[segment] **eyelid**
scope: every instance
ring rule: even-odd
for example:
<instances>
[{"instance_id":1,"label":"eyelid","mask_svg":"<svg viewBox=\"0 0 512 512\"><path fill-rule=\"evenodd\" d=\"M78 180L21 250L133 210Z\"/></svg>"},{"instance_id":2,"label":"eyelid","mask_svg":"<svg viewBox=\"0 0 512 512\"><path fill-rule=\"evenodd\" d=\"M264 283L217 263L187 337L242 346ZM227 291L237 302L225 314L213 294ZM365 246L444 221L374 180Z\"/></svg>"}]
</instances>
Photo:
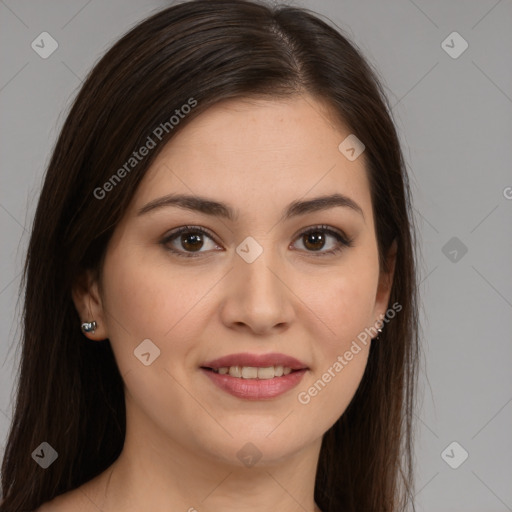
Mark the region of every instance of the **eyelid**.
<instances>
[{"instance_id":1,"label":"eyelid","mask_svg":"<svg viewBox=\"0 0 512 512\"><path fill-rule=\"evenodd\" d=\"M199 232L207 235L219 245L220 245L216 238L216 235L209 229L201 226L195 225L185 225L176 228L167 233L164 237L164 240L168 240L184 232L188 232L190 231L195 232Z\"/></svg>"}]
</instances>

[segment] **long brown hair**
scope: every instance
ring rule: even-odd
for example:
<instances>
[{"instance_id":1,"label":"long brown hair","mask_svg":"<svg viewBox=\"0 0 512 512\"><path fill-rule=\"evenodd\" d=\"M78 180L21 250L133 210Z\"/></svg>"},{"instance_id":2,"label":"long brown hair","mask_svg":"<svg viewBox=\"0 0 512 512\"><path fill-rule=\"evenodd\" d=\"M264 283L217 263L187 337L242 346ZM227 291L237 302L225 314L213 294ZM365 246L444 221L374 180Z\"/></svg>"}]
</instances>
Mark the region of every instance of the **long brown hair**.
<instances>
[{"instance_id":1,"label":"long brown hair","mask_svg":"<svg viewBox=\"0 0 512 512\"><path fill-rule=\"evenodd\" d=\"M361 383L347 410L324 436L316 478L315 499L324 512L356 511L393 512L404 510L413 500L413 420L419 349L415 234L407 173L389 105L376 73L341 32L306 9L240 0L195 0L170 7L148 18L124 35L91 70L71 108L52 153L33 224L22 282L24 295L22 350L16 402L2 466L2 512L30 511L60 494L77 487L104 471L121 453L126 432L123 383L108 340L92 343L80 332L80 320L71 298L71 288L85 268L100 272L107 243L149 166L168 140L194 118L220 100L255 96L267 98L289 97L305 91L328 103L333 111L364 143L381 269L393 240L397 242L397 257L390 303L399 303L403 309L384 328L379 340L371 344L367 367ZM156 149L150 152L119 182L103 187L157 127L168 122ZM58 459L46 471L33 461L31 452L45 441L58 451ZM197 104L171 129L169 117L192 98ZM108 196L99 199L98 188L108 189Z\"/></svg>"}]
</instances>

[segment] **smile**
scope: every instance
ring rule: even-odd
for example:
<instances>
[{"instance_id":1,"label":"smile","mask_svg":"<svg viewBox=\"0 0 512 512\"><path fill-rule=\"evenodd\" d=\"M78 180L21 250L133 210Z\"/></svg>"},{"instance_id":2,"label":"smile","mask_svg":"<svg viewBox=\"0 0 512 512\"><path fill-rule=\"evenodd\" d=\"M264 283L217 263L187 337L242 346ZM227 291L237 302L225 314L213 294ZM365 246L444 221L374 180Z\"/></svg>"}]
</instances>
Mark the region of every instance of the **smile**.
<instances>
[{"instance_id":1,"label":"smile","mask_svg":"<svg viewBox=\"0 0 512 512\"><path fill-rule=\"evenodd\" d=\"M240 366L231 366L229 367L221 367L217 369L211 368L212 371L222 375L228 375L235 378L250 379L258 379L265 380L290 374L293 370L289 367L277 366L262 367Z\"/></svg>"},{"instance_id":2,"label":"smile","mask_svg":"<svg viewBox=\"0 0 512 512\"><path fill-rule=\"evenodd\" d=\"M253 400L263 400L277 397L296 387L309 369L305 363L289 355L278 353L257 354L253 353L239 353L225 356L203 363L200 367L201 372L219 389L239 398Z\"/></svg>"}]
</instances>

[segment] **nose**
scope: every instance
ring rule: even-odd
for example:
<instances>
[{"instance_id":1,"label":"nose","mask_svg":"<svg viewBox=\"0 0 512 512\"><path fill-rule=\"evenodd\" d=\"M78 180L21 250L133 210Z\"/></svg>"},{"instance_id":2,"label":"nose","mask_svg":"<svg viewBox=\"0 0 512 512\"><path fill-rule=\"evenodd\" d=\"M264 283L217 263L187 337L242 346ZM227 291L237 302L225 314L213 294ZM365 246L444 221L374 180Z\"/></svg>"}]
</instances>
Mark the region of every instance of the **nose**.
<instances>
[{"instance_id":1,"label":"nose","mask_svg":"<svg viewBox=\"0 0 512 512\"><path fill-rule=\"evenodd\" d=\"M224 297L220 307L220 314L222 322L229 328L261 335L282 332L289 328L294 318L293 293L286 279L283 269L283 265L279 265L275 258L270 258L270 250L266 250L251 264L236 256L233 270L228 274Z\"/></svg>"}]
</instances>

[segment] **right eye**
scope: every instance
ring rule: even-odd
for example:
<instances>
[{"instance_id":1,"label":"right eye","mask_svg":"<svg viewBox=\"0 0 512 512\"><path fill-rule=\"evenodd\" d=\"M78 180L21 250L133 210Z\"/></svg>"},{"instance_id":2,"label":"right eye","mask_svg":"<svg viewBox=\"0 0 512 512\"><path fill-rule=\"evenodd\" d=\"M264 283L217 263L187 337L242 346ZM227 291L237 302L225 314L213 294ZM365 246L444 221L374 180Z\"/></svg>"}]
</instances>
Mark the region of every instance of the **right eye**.
<instances>
[{"instance_id":1,"label":"right eye","mask_svg":"<svg viewBox=\"0 0 512 512\"><path fill-rule=\"evenodd\" d=\"M205 244L205 238L212 242L212 250L215 250L215 247L219 247L216 243L213 237L206 229L196 226L183 226L174 230L166 236L161 242L168 251L181 257L198 257L201 253L210 252L209 250L204 251L200 250L203 249ZM176 245L180 245L182 248L176 248Z\"/></svg>"}]
</instances>

